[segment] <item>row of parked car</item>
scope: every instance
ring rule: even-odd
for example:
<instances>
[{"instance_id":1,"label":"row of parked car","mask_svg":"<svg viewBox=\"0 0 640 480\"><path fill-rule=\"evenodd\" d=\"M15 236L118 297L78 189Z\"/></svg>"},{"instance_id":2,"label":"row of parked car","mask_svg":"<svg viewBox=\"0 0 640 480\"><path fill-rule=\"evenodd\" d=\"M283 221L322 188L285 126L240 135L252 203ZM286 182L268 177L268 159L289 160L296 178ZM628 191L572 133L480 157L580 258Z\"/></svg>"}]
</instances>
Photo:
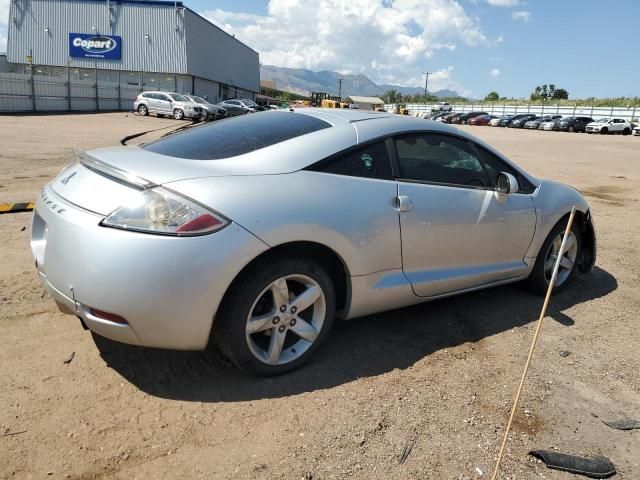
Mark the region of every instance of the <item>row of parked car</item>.
<instances>
[{"instance_id":1,"label":"row of parked car","mask_svg":"<svg viewBox=\"0 0 640 480\"><path fill-rule=\"evenodd\" d=\"M587 116L574 116L523 114L496 116L483 111L462 113L443 112L439 110L424 118L444 123L483 126L535 129L551 131L583 132L604 134L617 133L625 135L633 134L640 137L640 127L631 123L627 120L620 118L611 118L607 117L596 120Z\"/></svg>"},{"instance_id":2,"label":"row of parked car","mask_svg":"<svg viewBox=\"0 0 640 480\"><path fill-rule=\"evenodd\" d=\"M250 99L228 99L214 105L200 96L170 92L148 91L138 95L134 102L134 110L142 116L154 114L160 117L168 116L180 120L184 119L201 120L216 120L227 117L252 113L267 109L259 105Z\"/></svg>"}]
</instances>

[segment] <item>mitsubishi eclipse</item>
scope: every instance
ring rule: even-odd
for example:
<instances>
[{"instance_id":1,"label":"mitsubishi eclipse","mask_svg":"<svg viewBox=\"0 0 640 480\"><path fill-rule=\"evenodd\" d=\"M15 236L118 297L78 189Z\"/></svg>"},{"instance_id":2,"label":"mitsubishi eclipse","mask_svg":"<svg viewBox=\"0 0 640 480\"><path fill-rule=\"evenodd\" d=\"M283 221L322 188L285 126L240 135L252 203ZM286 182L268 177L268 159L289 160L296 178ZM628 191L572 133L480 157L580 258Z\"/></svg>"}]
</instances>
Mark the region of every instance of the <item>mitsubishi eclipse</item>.
<instances>
[{"instance_id":1,"label":"mitsubishi eclipse","mask_svg":"<svg viewBox=\"0 0 640 480\"><path fill-rule=\"evenodd\" d=\"M589 272L595 261L596 242L589 206L583 196L571 187L532 176L484 142L449 125L385 113L350 110L301 109L264 112L197 126L137 147L108 148L78 153L78 158L42 189L33 217L31 247L39 277L62 311L78 316L84 326L99 335L128 344L169 349L204 350L212 340L238 367L257 375L277 375L303 365L326 340L335 317L349 319L487 287L525 280L536 293L546 291L555 260L561 257L556 290L564 288L576 274ZM575 204L578 212L564 251L560 247L569 212Z\"/></svg>"}]
</instances>

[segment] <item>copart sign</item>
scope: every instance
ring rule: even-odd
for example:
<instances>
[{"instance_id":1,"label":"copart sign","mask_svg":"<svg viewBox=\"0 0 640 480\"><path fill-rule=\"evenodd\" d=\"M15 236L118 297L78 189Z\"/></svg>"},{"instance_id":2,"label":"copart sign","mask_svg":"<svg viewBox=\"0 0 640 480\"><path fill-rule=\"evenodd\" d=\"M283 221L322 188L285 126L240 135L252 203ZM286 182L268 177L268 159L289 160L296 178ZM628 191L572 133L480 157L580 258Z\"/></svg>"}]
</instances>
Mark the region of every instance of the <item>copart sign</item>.
<instances>
[{"instance_id":1,"label":"copart sign","mask_svg":"<svg viewBox=\"0 0 640 480\"><path fill-rule=\"evenodd\" d=\"M117 60L121 60L121 51L122 41L120 36L91 34L69 33L69 53L70 57L79 58L91 58Z\"/></svg>"}]
</instances>

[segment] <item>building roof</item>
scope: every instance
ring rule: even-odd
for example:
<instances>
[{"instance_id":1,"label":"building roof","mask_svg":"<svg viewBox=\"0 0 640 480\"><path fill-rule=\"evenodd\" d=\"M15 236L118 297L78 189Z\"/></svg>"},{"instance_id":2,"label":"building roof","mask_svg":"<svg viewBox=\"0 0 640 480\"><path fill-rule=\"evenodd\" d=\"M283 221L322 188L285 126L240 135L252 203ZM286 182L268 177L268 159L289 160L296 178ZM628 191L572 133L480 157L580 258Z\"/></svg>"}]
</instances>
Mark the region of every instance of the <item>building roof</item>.
<instances>
[{"instance_id":1,"label":"building roof","mask_svg":"<svg viewBox=\"0 0 640 480\"><path fill-rule=\"evenodd\" d=\"M346 99L356 103L372 104L379 105L384 105L384 101L377 97L355 96L351 96Z\"/></svg>"}]
</instances>

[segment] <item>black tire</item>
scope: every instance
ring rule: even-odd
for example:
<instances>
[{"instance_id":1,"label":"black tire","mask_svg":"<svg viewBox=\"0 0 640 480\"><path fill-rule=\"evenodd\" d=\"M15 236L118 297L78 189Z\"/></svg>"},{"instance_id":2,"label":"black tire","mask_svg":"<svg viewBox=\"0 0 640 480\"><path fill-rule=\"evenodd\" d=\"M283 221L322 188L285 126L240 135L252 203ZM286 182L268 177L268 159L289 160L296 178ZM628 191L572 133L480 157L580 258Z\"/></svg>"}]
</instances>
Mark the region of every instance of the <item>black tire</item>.
<instances>
[{"instance_id":1,"label":"black tire","mask_svg":"<svg viewBox=\"0 0 640 480\"><path fill-rule=\"evenodd\" d=\"M148 116L149 114L149 112L147 106L143 104L140 104L137 109L137 113L141 116Z\"/></svg>"},{"instance_id":2,"label":"black tire","mask_svg":"<svg viewBox=\"0 0 640 480\"><path fill-rule=\"evenodd\" d=\"M627 135L631 134L631 130L629 128L625 128L623 132L623 135L627 136Z\"/></svg>"},{"instance_id":3,"label":"black tire","mask_svg":"<svg viewBox=\"0 0 640 480\"><path fill-rule=\"evenodd\" d=\"M261 262L242 274L231 286L215 318L212 339L221 352L238 367L248 373L259 376L276 376L297 369L309 360L326 339L334 322L336 301L334 287L331 279L322 266L314 260L302 257L293 257L277 261ZM246 323L254 302L259 300L262 291L276 280L289 275L303 275L312 279L321 288L325 302L325 317L317 337L304 353L290 362L276 365L266 363L260 360L252 353L246 333ZM286 336L295 340L295 334L287 331Z\"/></svg>"},{"instance_id":4,"label":"black tire","mask_svg":"<svg viewBox=\"0 0 640 480\"><path fill-rule=\"evenodd\" d=\"M175 109L173 112L173 118L177 120L181 120L184 119L184 111L180 109Z\"/></svg>"},{"instance_id":5,"label":"black tire","mask_svg":"<svg viewBox=\"0 0 640 480\"><path fill-rule=\"evenodd\" d=\"M570 125L568 128L568 131L572 133L576 130L575 129L574 126Z\"/></svg>"},{"instance_id":6,"label":"black tire","mask_svg":"<svg viewBox=\"0 0 640 480\"><path fill-rule=\"evenodd\" d=\"M545 296L549 285L549 281L545 273L545 263L550 252L554 239L559 235L563 235L567 225L568 217L558 223L551 231L539 252L533 269L527 281L530 289L534 292L540 295ZM564 282L555 285L552 293L554 294L565 288L572 280L578 267L578 259L580 258L582 243L581 233L575 220L570 231L575 235L577 244L577 253L576 260L568 276Z\"/></svg>"},{"instance_id":7,"label":"black tire","mask_svg":"<svg viewBox=\"0 0 640 480\"><path fill-rule=\"evenodd\" d=\"M608 134L608 129L607 127L603 127L600 132L603 136L604 135Z\"/></svg>"}]
</instances>

